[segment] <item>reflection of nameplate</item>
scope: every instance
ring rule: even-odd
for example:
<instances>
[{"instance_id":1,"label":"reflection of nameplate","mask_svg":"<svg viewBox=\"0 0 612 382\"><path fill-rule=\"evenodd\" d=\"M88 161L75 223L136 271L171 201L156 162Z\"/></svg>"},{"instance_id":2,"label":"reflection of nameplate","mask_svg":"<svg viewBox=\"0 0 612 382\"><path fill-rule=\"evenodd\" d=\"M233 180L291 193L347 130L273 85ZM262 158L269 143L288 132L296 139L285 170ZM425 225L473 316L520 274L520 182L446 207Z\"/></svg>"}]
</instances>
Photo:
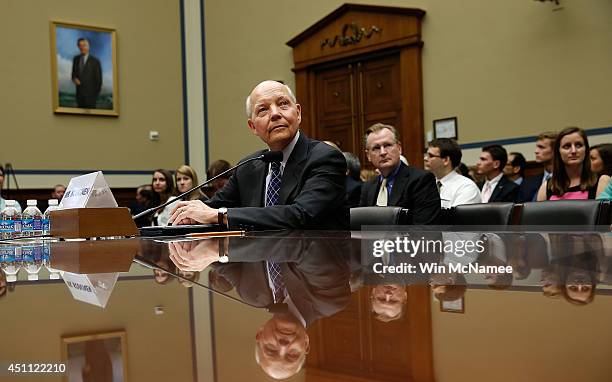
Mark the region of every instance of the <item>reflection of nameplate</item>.
<instances>
[{"instance_id":1,"label":"reflection of nameplate","mask_svg":"<svg viewBox=\"0 0 612 382\"><path fill-rule=\"evenodd\" d=\"M96 172L72 178L58 208L60 209L75 208L91 208L116 207L118 206L110 189L100 170Z\"/></svg>"},{"instance_id":2,"label":"reflection of nameplate","mask_svg":"<svg viewBox=\"0 0 612 382\"><path fill-rule=\"evenodd\" d=\"M132 261L139 249L139 244L137 239L126 239L124 240L110 240L76 241L57 242L51 243L51 247L50 264L52 268L78 274L91 274L115 272L125 272L129 271Z\"/></svg>"},{"instance_id":3,"label":"reflection of nameplate","mask_svg":"<svg viewBox=\"0 0 612 382\"><path fill-rule=\"evenodd\" d=\"M64 272L62 277L69 289L74 299L104 308L108 301L116 283L118 278L118 273L109 273L92 275L84 274L81 275L68 272Z\"/></svg>"}]
</instances>

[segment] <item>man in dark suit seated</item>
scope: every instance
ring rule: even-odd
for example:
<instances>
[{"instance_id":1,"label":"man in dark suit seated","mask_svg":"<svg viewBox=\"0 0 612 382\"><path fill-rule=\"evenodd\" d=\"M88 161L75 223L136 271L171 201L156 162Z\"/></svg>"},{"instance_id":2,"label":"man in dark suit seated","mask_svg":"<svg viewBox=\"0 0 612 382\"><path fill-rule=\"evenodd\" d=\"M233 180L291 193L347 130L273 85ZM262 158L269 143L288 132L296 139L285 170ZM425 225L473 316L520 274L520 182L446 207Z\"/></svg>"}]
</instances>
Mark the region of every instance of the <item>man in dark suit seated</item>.
<instances>
[{"instance_id":1,"label":"man in dark suit seated","mask_svg":"<svg viewBox=\"0 0 612 382\"><path fill-rule=\"evenodd\" d=\"M261 161L255 161L238 168L226 185L209 200L183 201L177 204L169 221L173 224L221 223L232 229L281 229L285 228L308 229L349 229L349 209L346 202L345 187L346 162L341 152L324 143L309 138L299 130L301 119L301 109L289 87L276 81L264 81L255 87L246 101L249 129L268 145L270 151L283 151L283 162L266 164ZM268 150L262 150L244 159L258 156Z\"/></svg>"},{"instance_id":2,"label":"man in dark suit seated","mask_svg":"<svg viewBox=\"0 0 612 382\"><path fill-rule=\"evenodd\" d=\"M508 157L505 149L499 145L490 145L482 148L481 154L477 163L477 170L479 174L484 175L486 179L485 183L481 187L481 195L483 203L494 202L515 202L518 196L519 186L504 175L503 170L507 162Z\"/></svg>"},{"instance_id":3,"label":"man in dark suit seated","mask_svg":"<svg viewBox=\"0 0 612 382\"><path fill-rule=\"evenodd\" d=\"M556 132L544 132L539 135L536 142L535 157L535 161L544 167L544 173L526 178L520 187L518 202L525 202L536 201L538 191L543 182L547 181L552 177L554 145L557 134Z\"/></svg>"},{"instance_id":4,"label":"man in dark suit seated","mask_svg":"<svg viewBox=\"0 0 612 382\"><path fill-rule=\"evenodd\" d=\"M368 160L379 170L381 175L365 183L362 188L360 206L400 206L410 210L412 218L412 224L418 225L435 224L439 222L441 204L434 174L404 164L399 160L402 150L397 131L393 126L377 123L368 128L365 135L365 144Z\"/></svg>"}]
</instances>

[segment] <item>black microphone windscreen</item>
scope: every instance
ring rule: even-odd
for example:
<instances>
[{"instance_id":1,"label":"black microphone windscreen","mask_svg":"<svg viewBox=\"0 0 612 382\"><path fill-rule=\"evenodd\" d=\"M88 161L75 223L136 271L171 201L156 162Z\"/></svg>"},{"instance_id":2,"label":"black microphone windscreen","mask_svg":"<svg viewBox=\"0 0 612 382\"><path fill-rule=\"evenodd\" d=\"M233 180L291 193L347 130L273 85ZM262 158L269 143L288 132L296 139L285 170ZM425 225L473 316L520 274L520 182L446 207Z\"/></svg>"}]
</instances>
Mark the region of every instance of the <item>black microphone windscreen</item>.
<instances>
[{"instance_id":1,"label":"black microphone windscreen","mask_svg":"<svg viewBox=\"0 0 612 382\"><path fill-rule=\"evenodd\" d=\"M262 160L267 163L274 162L282 162L283 158L283 152L281 151L270 151L263 153L263 155Z\"/></svg>"}]
</instances>

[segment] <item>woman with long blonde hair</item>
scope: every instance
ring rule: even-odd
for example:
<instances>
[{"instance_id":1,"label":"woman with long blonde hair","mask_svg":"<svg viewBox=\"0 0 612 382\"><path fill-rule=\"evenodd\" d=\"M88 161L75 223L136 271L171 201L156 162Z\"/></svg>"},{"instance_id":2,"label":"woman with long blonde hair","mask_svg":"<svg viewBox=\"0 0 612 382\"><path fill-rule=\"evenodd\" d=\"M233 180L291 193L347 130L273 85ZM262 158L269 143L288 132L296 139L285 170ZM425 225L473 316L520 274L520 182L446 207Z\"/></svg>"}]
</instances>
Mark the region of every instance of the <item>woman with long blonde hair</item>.
<instances>
[{"instance_id":1,"label":"woman with long blonde hair","mask_svg":"<svg viewBox=\"0 0 612 382\"><path fill-rule=\"evenodd\" d=\"M199 184L197 174L195 170L190 166L186 165L182 165L178 167L175 173L175 178L178 191L179 194L183 193L190 189ZM183 198L185 200L195 200L200 199L205 196L203 192L199 189L192 192L188 195Z\"/></svg>"}]
</instances>

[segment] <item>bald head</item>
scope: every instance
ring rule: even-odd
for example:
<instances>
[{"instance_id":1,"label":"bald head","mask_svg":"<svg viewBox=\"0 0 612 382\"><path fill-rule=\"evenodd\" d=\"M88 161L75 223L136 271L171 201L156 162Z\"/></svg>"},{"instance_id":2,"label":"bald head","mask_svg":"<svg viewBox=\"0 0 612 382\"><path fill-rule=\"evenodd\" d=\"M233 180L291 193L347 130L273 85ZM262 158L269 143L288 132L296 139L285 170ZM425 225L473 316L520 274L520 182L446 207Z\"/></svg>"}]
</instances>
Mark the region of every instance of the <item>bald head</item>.
<instances>
[{"instance_id":1,"label":"bald head","mask_svg":"<svg viewBox=\"0 0 612 382\"><path fill-rule=\"evenodd\" d=\"M252 102L253 96L259 92L272 88L280 88L285 90L287 94L293 102L293 103L297 103L296 99L290 87L277 81L271 80L266 80L261 82L252 90L250 94L246 99L246 114L248 118L251 118L253 110L253 106Z\"/></svg>"}]
</instances>

